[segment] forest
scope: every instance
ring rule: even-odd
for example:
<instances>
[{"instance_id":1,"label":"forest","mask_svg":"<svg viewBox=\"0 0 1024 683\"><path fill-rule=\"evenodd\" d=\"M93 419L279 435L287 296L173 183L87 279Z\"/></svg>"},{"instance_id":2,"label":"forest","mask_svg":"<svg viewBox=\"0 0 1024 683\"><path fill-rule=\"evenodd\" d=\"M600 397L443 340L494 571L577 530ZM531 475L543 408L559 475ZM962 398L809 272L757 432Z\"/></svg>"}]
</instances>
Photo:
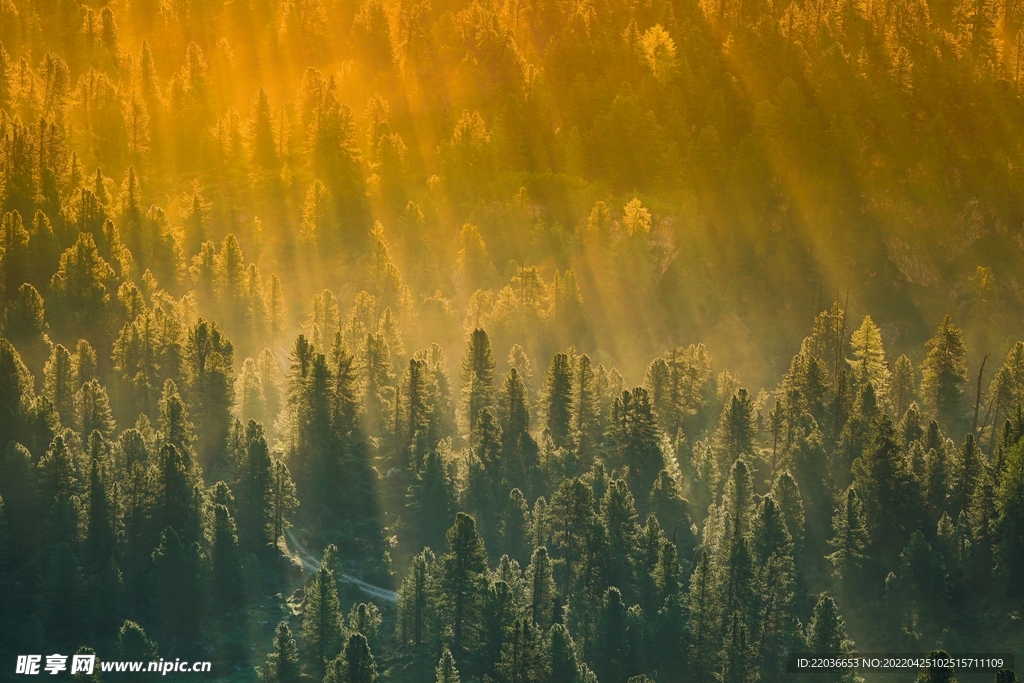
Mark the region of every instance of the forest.
<instances>
[{"instance_id":1,"label":"forest","mask_svg":"<svg viewBox=\"0 0 1024 683\"><path fill-rule=\"evenodd\" d=\"M20 655L93 654L101 661L211 661L212 672L163 675L259 683L820 683L993 681L993 675L935 668L897 673L787 672L789 653L1024 653L1024 352L1024 5L1014 0L117 0L0 0L0 681L23 680L14 663ZM76 672L79 683L153 680L157 673ZM1008 667L994 681L1018 683Z\"/></svg>"}]
</instances>

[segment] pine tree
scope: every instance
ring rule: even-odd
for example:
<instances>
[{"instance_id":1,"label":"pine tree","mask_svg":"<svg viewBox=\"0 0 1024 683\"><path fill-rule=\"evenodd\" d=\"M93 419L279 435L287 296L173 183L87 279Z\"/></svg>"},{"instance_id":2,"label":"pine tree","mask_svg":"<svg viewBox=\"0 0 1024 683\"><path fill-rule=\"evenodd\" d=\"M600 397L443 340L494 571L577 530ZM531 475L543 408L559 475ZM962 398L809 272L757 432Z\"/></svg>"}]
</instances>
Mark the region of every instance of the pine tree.
<instances>
[{"instance_id":1,"label":"pine tree","mask_svg":"<svg viewBox=\"0 0 1024 683\"><path fill-rule=\"evenodd\" d=\"M511 369L502 384L497 408L502 437L503 465L503 473L504 483L508 486L519 487L532 496L539 494L539 447L529 431L530 419L526 388L516 369Z\"/></svg>"},{"instance_id":2,"label":"pine tree","mask_svg":"<svg viewBox=\"0 0 1024 683\"><path fill-rule=\"evenodd\" d=\"M545 547L537 547L534 552L526 572L529 598L529 610L532 621L542 632L546 632L555 618L555 606L557 598L552 564Z\"/></svg>"},{"instance_id":3,"label":"pine tree","mask_svg":"<svg viewBox=\"0 0 1024 683\"><path fill-rule=\"evenodd\" d=\"M963 385L967 382L966 367L963 359L966 352L961 330L954 325L949 316L945 316L934 337L927 344L929 350L921 367L922 374L921 393L926 405L933 413L945 429L952 429L960 427L964 411L961 403L963 390Z\"/></svg>"},{"instance_id":4,"label":"pine tree","mask_svg":"<svg viewBox=\"0 0 1024 683\"><path fill-rule=\"evenodd\" d=\"M318 668L322 669L341 652L344 628L334 573L327 559L329 555L325 549L324 561L307 583L305 591L305 608L303 616L303 637L313 653L315 663Z\"/></svg>"},{"instance_id":5,"label":"pine tree","mask_svg":"<svg viewBox=\"0 0 1024 683\"><path fill-rule=\"evenodd\" d=\"M1006 453L1004 470L1000 478L996 494L996 508L997 512L996 525L998 540L995 547L996 566L1001 574L1008 578L1010 586L1022 587L1024 578L1024 442L1019 442Z\"/></svg>"},{"instance_id":6,"label":"pine tree","mask_svg":"<svg viewBox=\"0 0 1024 683\"><path fill-rule=\"evenodd\" d=\"M83 383L74 396L75 414L75 427L82 440L86 441L93 432L97 431L106 439L112 438L116 426L106 389L95 378Z\"/></svg>"},{"instance_id":7,"label":"pine tree","mask_svg":"<svg viewBox=\"0 0 1024 683\"><path fill-rule=\"evenodd\" d=\"M722 683L749 683L757 680L758 674L756 667L752 659L748 638L747 628L743 614L739 610L732 613L726 635L721 678Z\"/></svg>"},{"instance_id":8,"label":"pine tree","mask_svg":"<svg viewBox=\"0 0 1024 683\"><path fill-rule=\"evenodd\" d=\"M730 468L735 461L742 457L751 457L755 455L754 443L756 432L755 428L753 404L746 390L741 388L728 401L721 414L714 438L715 450L720 468L725 469Z\"/></svg>"},{"instance_id":9,"label":"pine tree","mask_svg":"<svg viewBox=\"0 0 1024 683\"><path fill-rule=\"evenodd\" d=\"M836 510L832 524L835 536L828 543L834 550L827 558L833 565L835 574L842 584L844 592L851 596L855 595L863 576L863 571L869 539L862 503L855 487L851 486L847 490L844 503Z\"/></svg>"},{"instance_id":10,"label":"pine tree","mask_svg":"<svg viewBox=\"0 0 1024 683\"><path fill-rule=\"evenodd\" d=\"M477 427L482 411L492 406L494 399L494 370L495 366L491 353L490 341L486 332L482 329L475 329L470 336L462 363L463 407L470 443L474 442L477 436Z\"/></svg>"},{"instance_id":11,"label":"pine tree","mask_svg":"<svg viewBox=\"0 0 1024 683\"><path fill-rule=\"evenodd\" d=\"M616 399L612 407L609 429L611 439L615 446L619 460L628 467L630 484L633 490L648 492L658 472L664 468L664 459L659 443L659 437L647 390L637 386L632 392L623 392L621 399Z\"/></svg>"},{"instance_id":12,"label":"pine tree","mask_svg":"<svg viewBox=\"0 0 1024 683\"><path fill-rule=\"evenodd\" d=\"M446 528L452 519L453 497L452 493L453 485L449 478L440 453L436 450L431 450L427 455L421 468L409 489L408 498L410 507L414 512L419 538L428 545L440 546Z\"/></svg>"},{"instance_id":13,"label":"pine tree","mask_svg":"<svg viewBox=\"0 0 1024 683\"><path fill-rule=\"evenodd\" d=\"M526 501L521 490L514 487L510 492L502 518L500 531L502 539L502 548L507 555L519 562L525 562L531 546L529 535L529 531L531 524L531 515Z\"/></svg>"},{"instance_id":14,"label":"pine tree","mask_svg":"<svg viewBox=\"0 0 1024 683\"><path fill-rule=\"evenodd\" d=\"M77 389L75 385L76 373L72 354L62 344L57 344L53 348L44 370L44 394L54 407L63 425L72 426L74 418L74 399Z\"/></svg>"},{"instance_id":15,"label":"pine tree","mask_svg":"<svg viewBox=\"0 0 1024 683\"><path fill-rule=\"evenodd\" d=\"M246 552L262 553L276 541L276 523L273 506L275 489L274 474L274 464L271 458L262 425L250 420L245 429L245 452L238 489L239 493L238 519L241 545Z\"/></svg>"},{"instance_id":16,"label":"pine tree","mask_svg":"<svg viewBox=\"0 0 1024 683\"><path fill-rule=\"evenodd\" d=\"M553 497L549 507L555 547L560 554L565 570L561 586L563 595L568 595L573 590L593 527L597 520L594 509L593 491L579 478L563 480Z\"/></svg>"},{"instance_id":17,"label":"pine tree","mask_svg":"<svg viewBox=\"0 0 1024 683\"><path fill-rule=\"evenodd\" d=\"M537 627L528 619L518 619L512 627L504 645L497 669L502 678L510 683L544 683L547 678L546 664L543 645Z\"/></svg>"},{"instance_id":18,"label":"pine tree","mask_svg":"<svg viewBox=\"0 0 1024 683\"><path fill-rule=\"evenodd\" d=\"M428 548L414 556L407 574L399 590L399 625L398 634L401 642L411 642L417 648L424 643L426 636L428 609L431 596L430 585L434 556Z\"/></svg>"},{"instance_id":19,"label":"pine tree","mask_svg":"<svg viewBox=\"0 0 1024 683\"><path fill-rule=\"evenodd\" d=\"M212 463L222 456L231 422L231 412L234 402L233 366L234 348L217 324L201 319L189 331L185 347L185 367L187 379L187 396L198 435L197 450L201 462L206 464Z\"/></svg>"},{"instance_id":20,"label":"pine tree","mask_svg":"<svg viewBox=\"0 0 1024 683\"><path fill-rule=\"evenodd\" d=\"M147 635L145 631L137 622L126 620L119 629L117 636L115 649L118 657L122 660L129 661L155 661L158 657L158 646ZM127 679L133 683L145 679L143 675L129 673Z\"/></svg>"},{"instance_id":21,"label":"pine tree","mask_svg":"<svg viewBox=\"0 0 1024 683\"><path fill-rule=\"evenodd\" d=\"M578 358L573 380L572 414L571 418L572 436L576 453L576 460L582 470L589 468L601 440L600 405L596 377L589 357L585 354Z\"/></svg>"},{"instance_id":22,"label":"pine tree","mask_svg":"<svg viewBox=\"0 0 1024 683\"><path fill-rule=\"evenodd\" d=\"M215 606L224 616L243 606L244 598L242 579L242 568L238 550L238 542L235 533L235 523L226 506L217 503L214 507L213 540L211 554L212 568L211 587Z\"/></svg>"},{"instance_id":23,"label":"pine tree","mask_svg":"<svg viewBox=\"0 0 1024 683\"><path fill-rule=\"evenodd\" d=\"M344 678L335 679L335 673L339 668L333 663L329 668L324 680L333 683L376 683L378 676L376 662L370 651L366 638L362 634L354 633L349 635L342 654L338 657L343 660Z\"/></svg>"},{"instance_id":24,"label":"pine tree","mask_svg":"<svg viewBox=\"0 0 1024 683\"><path fill-rule=\"evenodd\" d=\"M872 386L879 405L888 406L890 398L891 374L885 359L880 330L874 323L870 316L865 316L861 326L852 333L850 344L855 357L851 362L851 379L860 384L868 381ZM897 413L898 420L901 413Z\"/></svg>"},{"instance_id":25,"label":"pine tree","mask_svg":"<svg viewBox=\"0 0 1024 683\"><path fill-rule=\"evenodd\" d=\"M443 652L436 669L436 683L461 683L458 670L450 651L446 648Z\"/></svg>"},{"instance_id":26,"label":"pine tree","mask_svg":"<svg viewBox=\"0 0 1024 683\"><path fill-rule=\"evenodd\" d=\"M864 512L870 536L878 551L870 553L881 559L893 559L909 536L908 529L915 528L917 511L910 496L912 480L897 443L894 427L888 416L883 414L874 424L870 441L862 456L854 462L854 483L864 505Z\"/></svg>"},{"instance_id":27,"label":"pine tree","mask_svg":"<svg viewBox=\"0 0 1024 683\"><path fill-rule=\"evenodd\" d=\"M276 628L273 644L273 651L267 655L266 664L262 667L257 667L257 675L262 683L298 683L301 674L299 654L296 642L286 621L281 621Z\"/></svg>"},{"instance_id":28,"label":"pine tree","mask_svg":"<svg viewBox=\"0 0 1024 683\"><path fill-rule=\"evenodd\" d=\"M53 548L43 583L43 600L40 613L47 635L55 643L68 646L80 631L78 624L65 618L69 611L81 609L85 596L85 589L80 566L70 546L65 543L60 543Z\"/></svg>"},{"instance_id":29,"label":"pine tree","mask_svg":"<svg viewBox=\"0 0 1024 683\"><path fill-rule=\"evenodd\" d=\"M634 581L634 561L638 548L638 539L640 532L633 498L625 482L621 480L614 480L609 486L602 504L602 523L605 530L609 553L606 559L608 570L608 580L610 585L618 587L623 591L631 591Z\"/></svg>"},{"instance_id":30,"label":"pine tree","mask_svg":"<svg viewBox=\"0 0 1024 683\"><path fill-rule=\"evenodd\" d=\"M549 675L545 683L578 683L580 672L574 643L567 629L561 624L554 624L548 632L547 639L547 657L550 663Z\"/></svg>"},{"instance_id":31,"label":"pine tree","mask_svg":"<svg viewBox=\"0 0 1024 683\"><path fill-rule=\"evenodd\" d=\"M449 552L439 558L440 566L441 610L442 622L452 631L452 649L456 656L470 649L471 644L475 642L482 583L487 560L482 539L477 532L474 519L463 513L458 513L452 526L447 533Z\"/></svg>"},{"instance_id":32,"label":"pine tree","mask_svg":"<svg viewBox=\"0 0 1024 683\"><path fill-rule=\"evenodd\" d=\"M901 417L904 413L917 398L917 389L914 369L912 363L905 355L901 355L895 362L893 366L891 384L892 389L891 394L892 405L897 418Z\"/></svg>"},{"instance_id":33,"label":"pine tree","mask_svg":"<svg viewBox=\"0 0 1024 683\"><path fill-rule=\"evenodd\" d=\"M114 503L111 494L104 454L106 445L98 432L93 432L90 438L91 459L88 498L88 524L86 539L88 551L85 555L93 569L104 567L112 558L116 547L117 537L114 521Z\"/></svg>"},{"instance_id":34,"label":"pine tree","mask_svg":"<svg viewBox=\"0 0 1024 683\"><path fill-rule=\"evenodd\" d=\"M545 418L545 432L552 440L556 448L569 449L571 445L571 418L573 410L572 399L572 372L567 354L561 353L555 355L551 365L545 377L544 390Z\"/></svg>"},{"instance_id":35,"label":"pine tree","mask_svg":"<svg viewBox=\"0 0 1024 683\"><path fill-rule=\"evenodd\" d=\"M186 547L182 543L177 532L168 526L161 534L160 541L153 553L153 584L155 613L159 618L160 631L170 639L177 637L189 642L198 639L200 619L203 612L201 600L202 590L200 575L201 552L197 543L193 543Z\"/></svg>"},{"instance_id":36,"label":"pine tree","mask_svg":"<svg viewBox=\"0 0 1024 683\"><path fill-rule=\"evenodd\" d=\"M806 629L806 643L807 651L813 653L853 653L854 644L847 636L845 623L840 614L833 599L826 594L822 594L815 604L810 621ZM847 669L815 673L815 679L823 683L851 683L855 677L853 672Z\"/></svg>"},{"instance_id":37,"label":"pine tree","mask_svg":"<svg viewBox=\"0 0 1024 683\"><path fill-rule=\"evenodd\" d=\"M917 678L917 683L956 683L956 679L953 675L953 668L943 666L939 663L949 659L950 655L946 652L942 650L934 650L929 655L933 662L930 666L920 672ZM997 675L997 681L999 676L1000 671Z\"/></svg>"},{"instance_id":38,"label":"pine tree","mask_svg":"<svg viewBox=\"0 0 1024 683\"><path fill-rule=\"evenodd\" d=\"M616 587L612 586L605 592L600 615L596 647L597 673L601 680L618 681L623 679L627 670L627 609L620 592Z\"/></svg>"}]
</instances>

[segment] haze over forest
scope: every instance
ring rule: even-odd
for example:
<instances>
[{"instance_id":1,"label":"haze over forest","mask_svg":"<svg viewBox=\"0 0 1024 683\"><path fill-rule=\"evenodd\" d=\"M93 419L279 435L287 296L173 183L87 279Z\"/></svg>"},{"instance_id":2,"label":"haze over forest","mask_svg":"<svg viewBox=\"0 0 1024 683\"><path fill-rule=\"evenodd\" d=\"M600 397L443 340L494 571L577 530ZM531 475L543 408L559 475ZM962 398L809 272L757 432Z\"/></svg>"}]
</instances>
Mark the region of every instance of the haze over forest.
<instances>
[{"instance_id":1,"label":"haze over forest","mask_svg":"<svg viewBox=\"0 0 1024 683\"><path fill-rule=\"evenodd\" d=\"M0 0L0 681L10 677L16 654L92 650L103 660L211 659L216 677L270 683L714 683L782 682L787 652L1020 651L1024 546L1024 5L1010 0L337 0ZM816 677L818 683L857 683L849 673Z\"/></svg>"}]
</instances>

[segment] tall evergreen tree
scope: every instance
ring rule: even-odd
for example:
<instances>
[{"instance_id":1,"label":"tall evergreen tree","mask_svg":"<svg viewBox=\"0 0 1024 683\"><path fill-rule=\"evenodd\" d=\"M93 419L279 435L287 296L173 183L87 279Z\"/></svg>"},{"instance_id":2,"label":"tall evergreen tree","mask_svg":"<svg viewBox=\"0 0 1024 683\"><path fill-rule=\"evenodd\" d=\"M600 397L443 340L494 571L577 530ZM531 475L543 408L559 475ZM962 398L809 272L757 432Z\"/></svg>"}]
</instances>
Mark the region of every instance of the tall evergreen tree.
<instances>
[{"instance_id":1,"label":"tall evergreen tree","mask_svg":"<svg viewBox=\"0 0 1024 683\"><path fill-rule=\"evenodd\" d=\"M288 625L287 621L281 621L276 628L273 644L273 651L268 654L264 667L257 667L257 674L262 683L297 683L301 675L299 652L294 638Z\"/></svg>"},{"instance_id":2,"label":"tall evergreen tree","mask_svg":"<svg viewBox=\"0 0 1024 683\"><path fill-rule=\"evenodd\" d=\"M478 423L482 411L492 405L494 400L494 361L492 356L489 337L484 329L475 329L470 335L462 365L461 377L463 384L462 394L463 400L463 412L468 431L470 442L475 441Z\"/></svg>"},{"instance_id":3,"label":"tall evergreen tree","mask_svg":"<svg viewBox=\"0 0 1024 683\"><path fill-rule=\"evenodd\" d=\"M302 628L305 641L312 651L314 661L318 669L322 669L339 654L343 645L344 628L334 573L327 558L333 546L325 550L324 561L307 583L305 591L305 605Z\"/></svg>"},{"instance_id":4,"label":"tall evergreen tree","mask_svg":"<svg viewBox=\"0 0 1024 683\"><path fill-rule=\"evenodd\" d=\"M953 429L961 426L964 411L962 404L963 386L967 380L964 358L966 351L961 330L955 326L947 315L939 326L935 336L928 341L927 346L929 350L921 366L922 375L921 394L926 406L931 410L945 429Z\"/></svg>"},{"instance_id":5,"label":"tall evergreen tree","mask_svg":"<svg viewBox=\"0 0 1024 683\"><path fill-rule=\"evenodd\" d=\"M477 532L474 519L463 513L458 513L452 526L447 533L449 551L439 558L440 566L441 609L442 623L452 631L452 651L457 657L470 649L471 644L475 642L482 587L487 558L482 539Z\"/></svg>"},{"instance_id":6,"label":"tall evergreen tree","mask_svg":"<svg viewBox=\"0 0 1024 683\"><path fill-rule=\"evenodd\" d=\"M568 449L571 445L571 418L573 409L572 400L572 372L568 356L562 352L555 355L545 377L544 389L545 433L552 439L552 443L558 448Z\"/></svg>"}]
</instances>

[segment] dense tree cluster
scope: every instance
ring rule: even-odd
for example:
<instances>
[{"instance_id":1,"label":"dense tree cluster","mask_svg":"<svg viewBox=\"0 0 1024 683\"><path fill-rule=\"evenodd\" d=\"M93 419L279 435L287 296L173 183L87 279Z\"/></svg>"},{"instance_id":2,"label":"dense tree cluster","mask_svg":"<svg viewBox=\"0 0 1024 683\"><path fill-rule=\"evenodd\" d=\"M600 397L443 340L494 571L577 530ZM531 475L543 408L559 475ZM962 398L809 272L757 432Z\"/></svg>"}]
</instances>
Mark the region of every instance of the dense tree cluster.
<instances>
[{"instance_id":1,"label":"dense tree cluster","mask_svg":"<svg viewBox=\"0 0 1024 683\"><path fill-rule=\"evenodd\" d=\"M1024 13L1011 2L898 0L876 3L741 0L559 1L254 0L130 1L103 6L0 0L0 655L93 648L104 659L215 658L217 669L270 683L409 681L523 683L747 683L781 681L789 651L977 649L1018 642L1024 568L1024 363L1023 290L1020 95ZM852 294L823 305L822 292L850 281ZM253 643L271 650L263 662L252 660Z\"/></svg>"}]
</instances>

